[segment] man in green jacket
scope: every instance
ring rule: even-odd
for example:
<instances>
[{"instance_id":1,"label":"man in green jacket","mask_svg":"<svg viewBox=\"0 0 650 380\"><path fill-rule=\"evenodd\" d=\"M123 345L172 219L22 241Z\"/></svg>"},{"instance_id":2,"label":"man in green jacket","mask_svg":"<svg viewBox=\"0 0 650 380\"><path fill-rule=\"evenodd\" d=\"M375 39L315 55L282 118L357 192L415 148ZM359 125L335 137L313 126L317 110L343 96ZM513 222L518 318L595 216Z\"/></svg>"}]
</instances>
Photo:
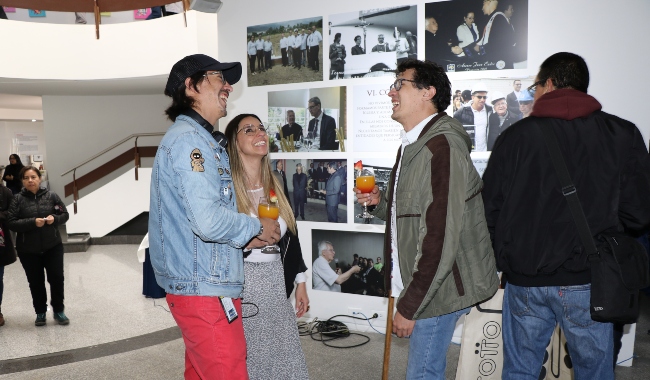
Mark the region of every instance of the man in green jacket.
<instances>
[{"instance_id":1,"label":"man in green jacket","mask_svg":"<svg viewBox=\"0 0 650 380\"><path fill-rule=\"evenodd\" d=\"M469 312L471 306L492 297L498 287L495 262L485 219L483 202L481 196L482 182L470 158L471 140L459 122L441 111L449 106L451 98L451 85L443 69L431 61L406 60L397 67L398 75L388 94L392 101L392 118L402 124L406 133L398 153L387 190L381 193L376 185L371 193L364 194L355 189L358 201L376 207L371 211L386 222L384 258L387 276L393 277L390 286L392 295L399 296L392 330L400 337L411 337L407 373L407 378L445 379L446 354L458 317Z\"/></svg>"}]
</instances>

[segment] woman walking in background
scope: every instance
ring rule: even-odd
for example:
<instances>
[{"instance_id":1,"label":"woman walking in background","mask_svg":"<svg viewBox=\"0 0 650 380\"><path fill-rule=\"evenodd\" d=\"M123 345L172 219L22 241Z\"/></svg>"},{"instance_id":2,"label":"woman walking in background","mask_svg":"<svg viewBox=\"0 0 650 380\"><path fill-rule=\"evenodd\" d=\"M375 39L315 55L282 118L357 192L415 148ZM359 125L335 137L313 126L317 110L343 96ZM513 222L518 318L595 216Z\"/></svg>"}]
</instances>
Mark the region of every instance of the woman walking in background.
<instances>
[{"instance_id":1,"label":"woman walking in background","mask_svg":"<svg viewBox=\"0 0 650 380\"><path fill-rule=\"evenodd\" d=\"M11 191L6 187L0 184L0 227L2 231L0 235L0 246L3 246L3 249L0 249L0 326L4 326L5 322L1 307L2 306L3 290L3 283L4 267L16 261L16 254L12 237L6 225L7 215L6 211L7 211L14 197Z\"/></svg>"},{"instance_id":2,"label":"woman walking in background","mask_svg":"<svg viewBox=\"0 0 650 380\"><path fill-rule=\"evenodd\" d=\"M7 166L5 168L4 174L2 179L6 182L6 186L11 190L13 194L19 193L22 187L22 181L20 177L20 172L24 166L21 161L20 157L16 154L11 154L9 157L10 164Z\"/></svg>"},{"instance_id":3,"label":"woman walking in background","mask_svg":"<svg viewBox=\"0 0 650 380\"><path fill-rule=\"evenodd\" d=\"M51 303L55 320L62 325L66 325L70 322L64 312L64 280L63 247L58 227L69 219L69 215L63 203L57 194L40 187L41 179L41 172L33 166L26 166L20 172L24 187L19 194L14 197L7 213L7 221L9 228L17 233L16 249L21 263L25 271L30 288L36 315L35 326L42 326L46 325L47 295L45 284L45 271L50 285Z\"/></svg>"},{"instance_id":4,"label":"woman walking in background","mask_svg":"<svg viewBox=\"0 0 650 380\"><path fill-rule=\"evenodd\" d=\"M268 153L268 134L257 115L243 114L234 118L228 125L225 132L228 142L228 149L237 204L239 212L256 215L260 198L270 199L274 193L277 197L282 238L278 243L279 251L268 253L259 248L251 250L244 262L245 282L243 297L244 310L243 321L247 347L247 366L250 379L257 380L291 379L296 380L309 379L304 354L301 347L295 316L300 317L309 309L304 272L307 268L303 260L294 216L288 200L284 193L281 177L272 174ZM296 291L296 311L293 310L288 298L294 288L294 281L298 283Z\"/></svg>"}]
</instances>

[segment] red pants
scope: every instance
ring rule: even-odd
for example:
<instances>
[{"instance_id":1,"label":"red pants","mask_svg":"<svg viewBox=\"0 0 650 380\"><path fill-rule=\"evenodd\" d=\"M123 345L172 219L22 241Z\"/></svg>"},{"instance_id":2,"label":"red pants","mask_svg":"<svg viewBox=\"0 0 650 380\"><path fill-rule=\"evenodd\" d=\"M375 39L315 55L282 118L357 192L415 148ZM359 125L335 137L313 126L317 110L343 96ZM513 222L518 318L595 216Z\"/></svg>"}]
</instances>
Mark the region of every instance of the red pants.
<instances>
[{"instance_id":1,"label":"red pants","mask_svg":"<svg viewBox=\"0 0 650 380\"><path fill-rule=\"evenodd\" d=\"M242 320L241 299L232 299L238 314L238 318L229 324L218 297L194 296L186 296L167 294L166 298L172 314L182 333L186 349L185 354L185 378L190 380L199 379L207 380L214 379L249 380L246 365L246 345L243 328Z\"/></svg>"}]
</instances>

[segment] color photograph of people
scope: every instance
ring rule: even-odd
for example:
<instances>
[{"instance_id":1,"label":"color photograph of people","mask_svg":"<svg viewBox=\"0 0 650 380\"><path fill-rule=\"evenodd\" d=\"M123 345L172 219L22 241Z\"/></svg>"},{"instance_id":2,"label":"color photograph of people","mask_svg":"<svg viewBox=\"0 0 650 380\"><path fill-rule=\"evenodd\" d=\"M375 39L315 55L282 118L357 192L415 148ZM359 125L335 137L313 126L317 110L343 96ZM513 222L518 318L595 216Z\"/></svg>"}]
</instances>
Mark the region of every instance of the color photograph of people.
<instances>
[{"instance_id":1,"label":"color photograph of people","mask_svg":"<svg viewBox=\"0 0 650 380\"><path fill-rule=\"evenodd\" d=\"M386 296L384 281L383 244L384 234L380 233L354 232L321 230L312 230L312 275L313 289L316 290L363 295L382 297Z\"/></svg>"},{"instance_id":2,"label":"color photograph of people","mask_svg":"<svg viewBox=\"0 0 650 380\"><path fill-rule=\"evenodd\" d=\"M323 42L322 29L322 17L307 18L247 27L247 54L248 58L247 75L249 87L267 85L303 82L323 81L322 46Z\"/></svg>"},{"instance_id":3,"label":"color photograph of people","mask_svg":"<svg viewBox=\"0 0 650 380\"><path fill-rule=\"evenodd\" d=\"M525 69L527 65L528 13L528 0L458 0L445 2L425 3L425 56L427 60L438 62L447 72L513 69Z\"/></svg>"},{"instance_id":4,"label":"color photograph of people","mask_svg":"<svg viewBox=\"0 0 650 380\"><path fill-rule=\"evenodd\" d=\"M382 76L386 75L393 76L398 63L410 57L417 58L417 6L405 6L382 8L337 14L329 16L329 58L330 62L329 79L337 79Z\"/></svg>"},{"instance_id":5,"label":"color photograph of people","mask_svg":"<svg viewBox=\"0 0 650 380\"><path fill-rule=\"evenodd\" d=\"M329 87L308 89L268 92L268 122L269 134L273 139L270 143L270 152L307 152L330 151L344 151L345 138L342 145L339 136L346 136L346 120L345 115L346 87Z\"/></svg>"},{"instance_id":6,"label":"color photograph of people","mask_svg":"<svg viewBox=\"0 0 650 380\"><path fill-rule=\"evenodd\" d=\"M454 81L452 85L454 95L451 107L453 117L461 122L472 140L474 152L480 152L491 151L497 139L503 131L532 112L534 95L526 87L533 84L534 80L530 78L523 79L489 79Z\"/></svg>"},{"instance_id":7,"label":"color photograph of people","mask_svg":"<svg viewBox=\"0 0 650 380\"><path fill-rule=\"evenodd\" d=\"M342 158L316 160L308 159L285 159L272 161L272 167L284 180L284 191L290 202L296 221L303 221L341 223L347 223L347 195L351 190L353 186L347 184L347 160Z\"/></svg>"},{"instance_id":8,"label":"color photograph of people","mask_svg":"<svg viewBox=\"0 0 650 380\"><path fill-rule=\"evenodd\" d=\"M394 159L384 158L374 158L370 159L365 158L352 161L364 169L369 169L374 175L375 179L375 183L379 188L380 191L385 191L388 187L394 163ZM353 204L354 212L354 223L365 224L385 225L385 221L379 218L363 218L359 217L363 211L363 206L355 201ZM356 178L361 172L355 168L355 187L356 185Z\"/></svg>"}]
</instances>

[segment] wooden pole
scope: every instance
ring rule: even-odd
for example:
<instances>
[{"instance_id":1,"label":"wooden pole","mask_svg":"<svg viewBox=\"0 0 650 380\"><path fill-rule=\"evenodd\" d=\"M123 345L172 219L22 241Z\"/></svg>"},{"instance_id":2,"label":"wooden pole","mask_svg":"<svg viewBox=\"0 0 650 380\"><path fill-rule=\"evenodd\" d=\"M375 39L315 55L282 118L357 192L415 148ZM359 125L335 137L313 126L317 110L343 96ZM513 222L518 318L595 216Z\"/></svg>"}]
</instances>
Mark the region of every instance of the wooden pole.
<instances>
[{"instance_id":1,"label":"wooden pole","mask_svg":"<svg viewBox=\"0 0 650 380\"><path fill-rule=\"evenodd\" d=\"M387 313L387 319L385 339L384 354L383 366L382 373L382 380L389 380L389 366L391 343L392 334L393 326L393 317L394 299L392 296L392 291L389 290L389 297Z\"/></svg>"}]
</instances>

